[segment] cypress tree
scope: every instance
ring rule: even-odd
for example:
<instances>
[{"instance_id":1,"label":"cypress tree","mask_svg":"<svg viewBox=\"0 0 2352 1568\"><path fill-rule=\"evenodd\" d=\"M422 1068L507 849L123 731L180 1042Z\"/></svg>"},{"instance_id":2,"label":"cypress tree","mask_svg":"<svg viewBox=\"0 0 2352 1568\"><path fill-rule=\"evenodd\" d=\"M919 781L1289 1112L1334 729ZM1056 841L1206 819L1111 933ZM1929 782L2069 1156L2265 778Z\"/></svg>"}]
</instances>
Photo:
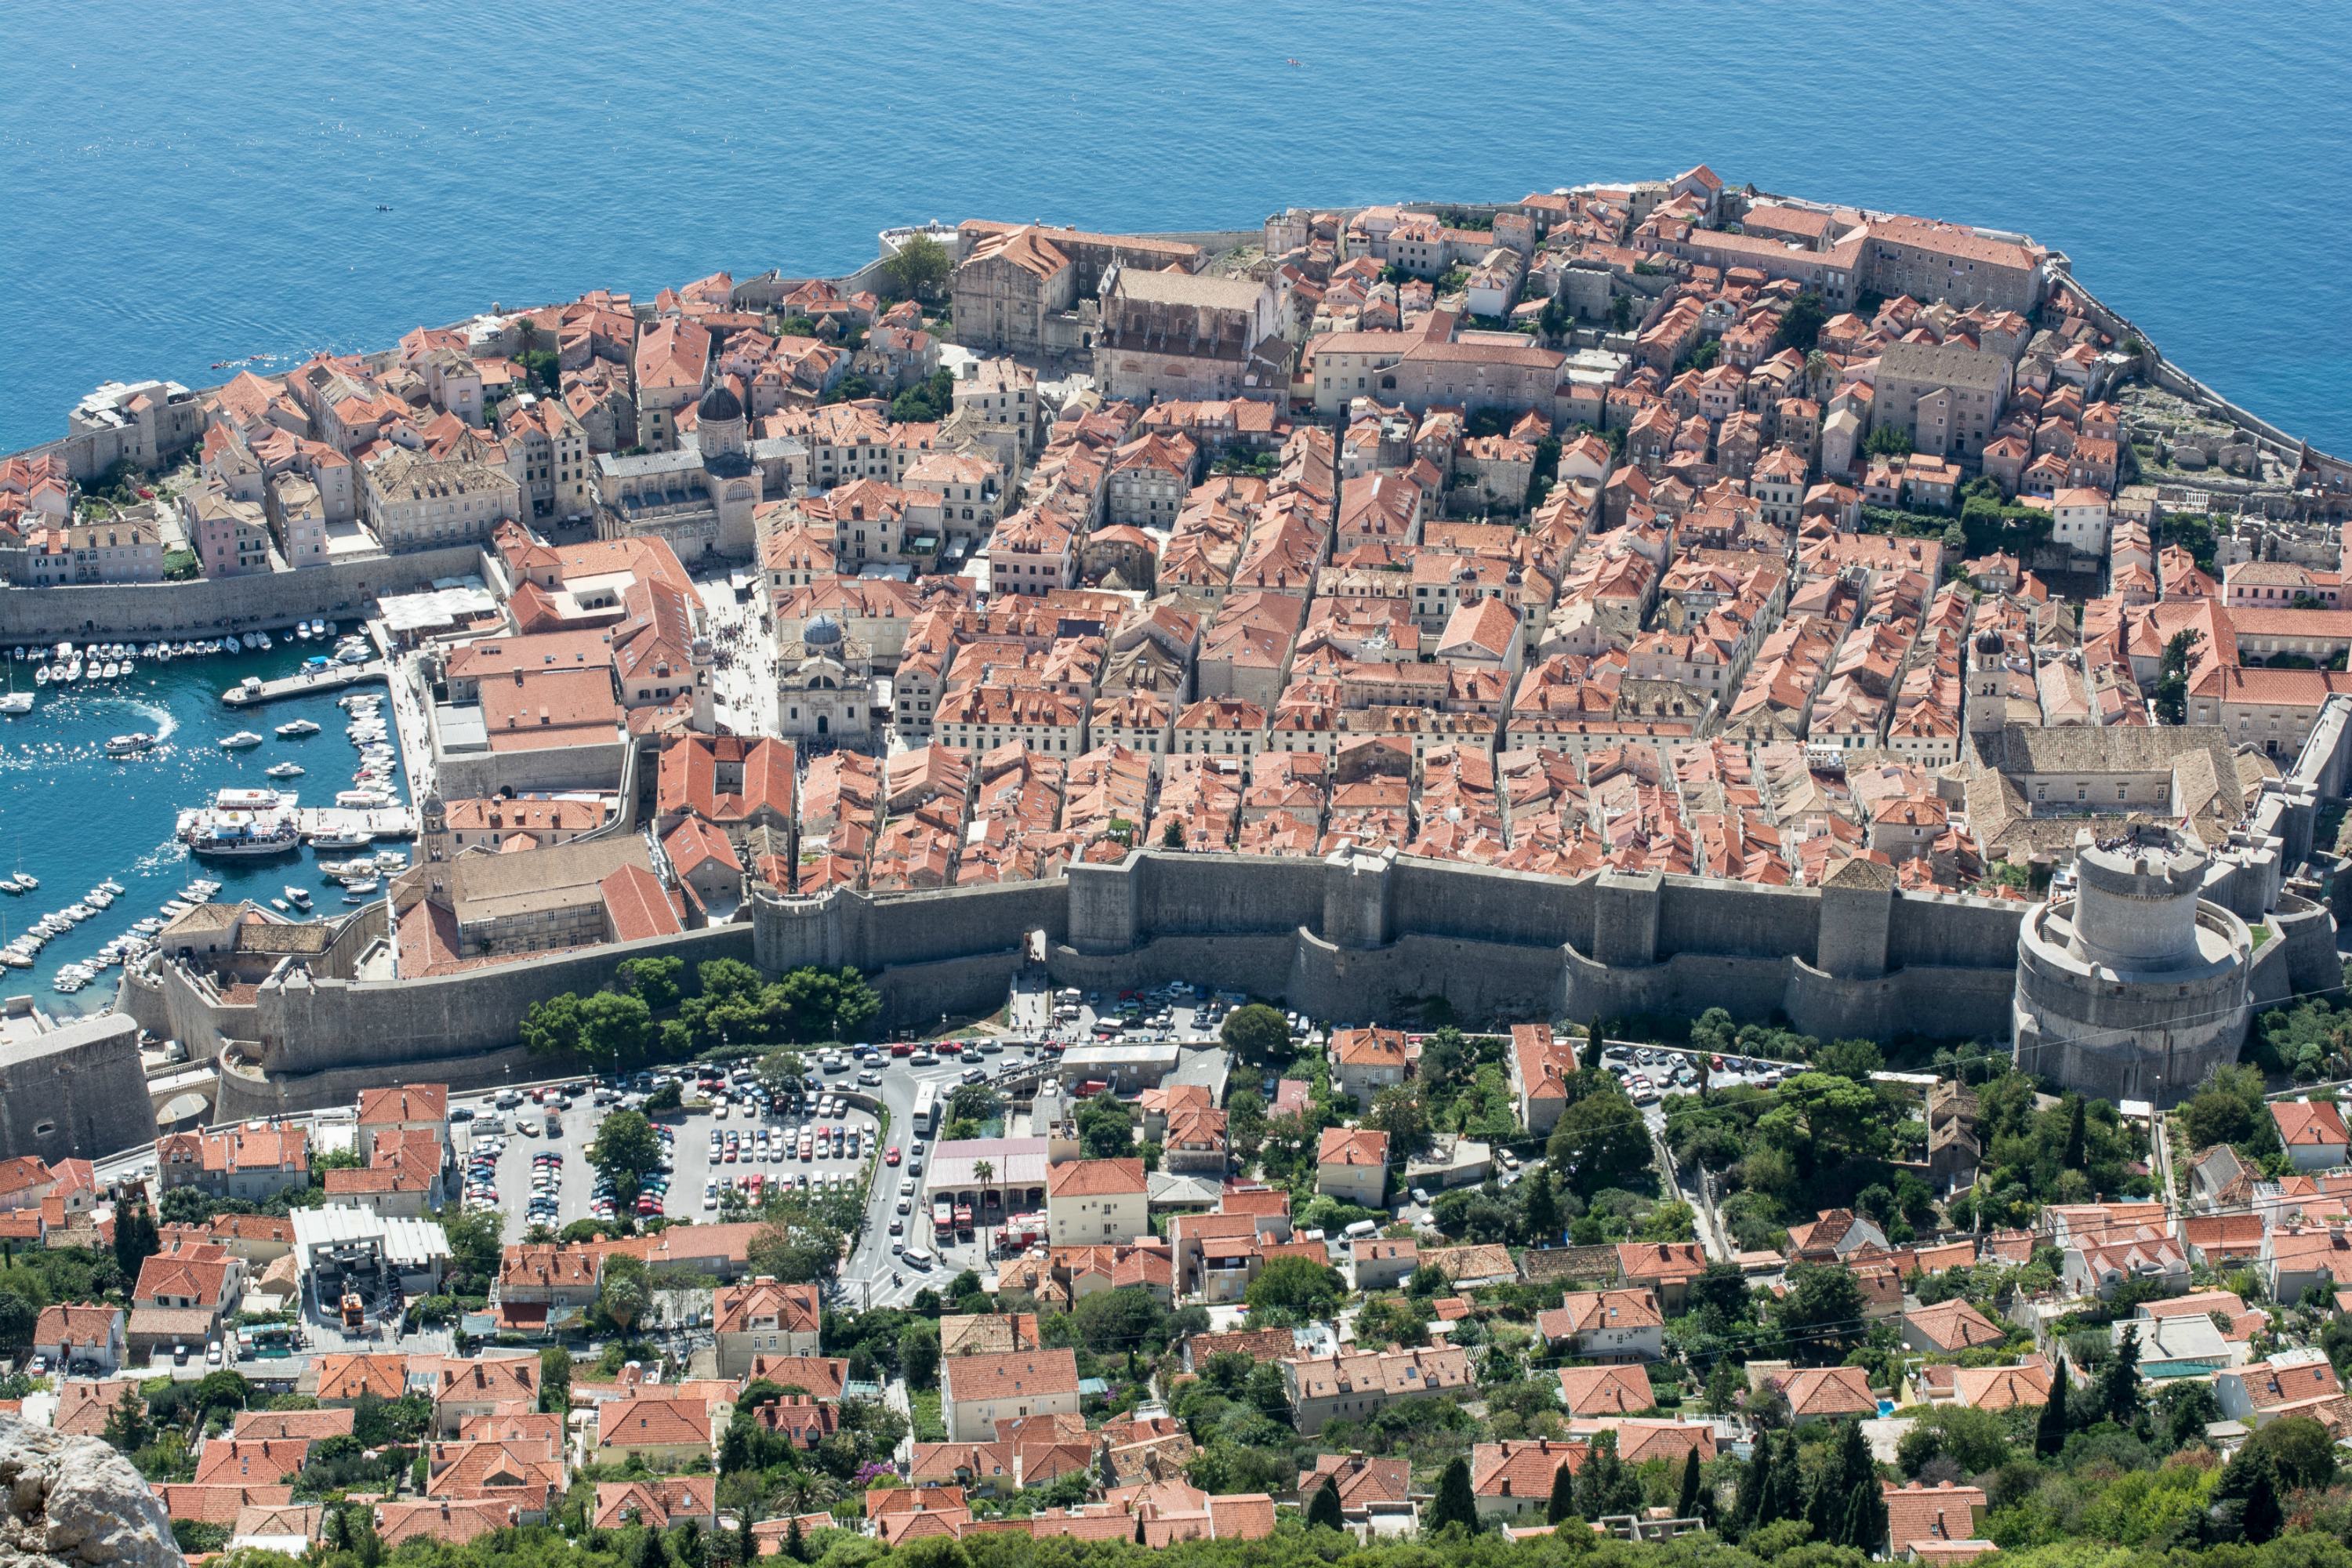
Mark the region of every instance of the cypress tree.
<instances>
[{"instance_id":1,"label":"cypress tree","mask_svg":"<svg viewBox=\"0 0 2352 1568\"><path fill-rule=\"evenodd\" d=\"M1307 1510L1306 1522L1309 1528L1328 1528L1338 1530L1344 1527L1343 1510L1335 1477L1327 1477L1325 1481L1314 1493Z\"/></svg>"},{"instance_id":2,"label":"cypress tree","mask_svg":"<svg viewBox=\"0 0 2352 1568\"><path fill-rule=\"evenodd\" d=\"M2086 1159L2085 1101L2078 1097L2073 1100L2062 1161L2061 1169L2081 1171L2085 1167Z\"/></svg>"},{"instance_id":3,"label":"cypress tree","mask_svg":"<svg viewBox=\"0 0 2352 1568\"><path fill-rule=\"evenodd\" d=\"M1547 1509L1547 1523L1557 1525L1576 1515L1576 1503L1574 1494L1574 1475L1570 1467L1563 1463L1555 1470Z\"/></svg>"},{"instance_id":4,"label":"cypress tree","mask_svg":"<svg viewBox=\"0 0 2352 1568\"><path fill-rule=\"evenodd\" d=\"M1702 1500L1701 1468L1697 1451L1695 1445L1688 1450L1683 1474L1676 1512L1676 1518L1689 1519L1701 1517Z\"/></svg>"},{"instance_id":5,"label":"cypress tree","mask_svg":"<svg viewBox=\"0 0 2352 1568\"><path fill-rule=\"evenodd\" d=\"M2252 1545L2263 1545L2276 1537L2283 1526L2284 1520L2275 1483L2273 1467L2265 1459L2255 1470L2241 1510L2241 1528L2245 1541Z\"/></svg>"},{"instance_id":6,"label":"cypress tree","mask_svg":"<svg viewBox=\"0 0 2352 1568\"><path fill-rule=\"evenodd\" d=\"M2065 1361L2062 1353L2056 1362L2050 1395L2036 1427L2035 1450L2038 1457L2046 1459L2055 1458L2063 1448L2068 1433L2067 1395L2069 1378Z\"/></svg>"},{"instance_id":7,"label":"cypress tree","mask_svg":"<svg viewBox=\"0 0 2352 1568\"><path fill-rule=\"evenodd\" d=\"M1881 1483L1874 1473L1858 1481L1852 1489L1843 1530L1843 1544L1874 1556L1886 1548L1889 1538L1889 1521Z\"/></svg>"},{"instance_id":8,"label":"cypress tree","mask_svg":"<svg viewBox=\"0 0 2352 1568\"><path fill-rule=\"evenodd\" d=\"M1456 1523L1474 1535L1478 1528L1475 1500L1466 1460L1457 1455L1443 1471L1433 1501L1423 1521L1423 1533L1433 1535Z\"/></svg>"},{"instance_id":9,"label":"cypress tree","mask_svg":"<svg viewBox=\"0 0 2352 1568\"><path fill-rule=\"evenodd\" d=\"M1800 1458L1800 1444L1792 1431L1786 1435L1776 1449L1767 1491L1769 1500L1770 1521L1793 1520L1803 1516L1805 1500Z\"/></svg>"},{"instance_id":10,"label":"cypress tree","mask_svg":"<svg viewBox=\"0 0 2352 1568\"><path fill-rule=\"evenodd\" d=\"M2127 1323L2116 1348L2115 1360L2103 1375L2100 1392L2102 1410L2105 1419L2128 1426L2136 1423L2140 1414L2141 1401L2140 1378L2137 1368L2141 1352L2137 1328Z\"/></svg>"},{"instance_id":11,"label":"cypress tree","mask_svg":"<svg viewBox=\"0 0 2352 1568\"><path fill-rule=\"evenodd\" d=\"M1770 1433L1767 1430L1759 1432L1749 1460L1738 1476L1731 1507L1730 1527L1734 1535L1740 1535L1764 1521L1758 1517L1762 1505L1770 1460Z\"/></svg>"},{"instance_id":12,"label":"cypress tree","mask_svg":"<svg viewBox=\"0 0 2352 1568\"><path fill-rule=\"evenodd\" d=\"M806 1562L806 1542L799 1517L796 1513L790 1519L784 1542L784 1554L793 1562Z\"/></svg>"}]
</instances>

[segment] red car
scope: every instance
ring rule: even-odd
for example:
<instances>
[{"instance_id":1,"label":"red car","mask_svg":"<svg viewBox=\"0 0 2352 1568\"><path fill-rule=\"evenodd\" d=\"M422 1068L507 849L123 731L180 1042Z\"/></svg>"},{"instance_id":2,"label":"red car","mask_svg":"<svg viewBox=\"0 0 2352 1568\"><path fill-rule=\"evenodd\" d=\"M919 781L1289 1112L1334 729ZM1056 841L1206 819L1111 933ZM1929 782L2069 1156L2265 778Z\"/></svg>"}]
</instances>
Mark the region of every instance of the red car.
<instances>
[{"instance_id":1,"label":"red car","mask_svg":"<svg viewBox=\"0 0 2352 1568\"><path fill-rule=\"evenodd\" d=\"M897 1146L890 1146L885 1152L885 1163L890 1166L898 1166L901 1162L901 1150Z\"/></svg>"}]
</instances>

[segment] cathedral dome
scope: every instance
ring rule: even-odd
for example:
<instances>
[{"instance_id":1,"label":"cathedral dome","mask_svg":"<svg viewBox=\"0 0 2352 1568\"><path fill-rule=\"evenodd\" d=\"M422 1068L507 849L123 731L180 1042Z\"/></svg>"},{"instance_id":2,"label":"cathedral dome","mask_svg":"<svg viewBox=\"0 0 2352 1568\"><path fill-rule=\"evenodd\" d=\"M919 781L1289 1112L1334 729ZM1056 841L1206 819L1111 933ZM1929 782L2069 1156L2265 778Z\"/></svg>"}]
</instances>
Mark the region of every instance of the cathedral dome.
<instances>
[{"instance_id":1,"label":"cathedral dome","mask_svg":"<svg viewBox=\"0 0 2352 1568\"><path fill-rule=\"evenodd\" d=\"M745 417L741 403L723 381L715 384L702 395L698 407L698 419L704 424L738 421Z\"/></svg>"}]
</instances>

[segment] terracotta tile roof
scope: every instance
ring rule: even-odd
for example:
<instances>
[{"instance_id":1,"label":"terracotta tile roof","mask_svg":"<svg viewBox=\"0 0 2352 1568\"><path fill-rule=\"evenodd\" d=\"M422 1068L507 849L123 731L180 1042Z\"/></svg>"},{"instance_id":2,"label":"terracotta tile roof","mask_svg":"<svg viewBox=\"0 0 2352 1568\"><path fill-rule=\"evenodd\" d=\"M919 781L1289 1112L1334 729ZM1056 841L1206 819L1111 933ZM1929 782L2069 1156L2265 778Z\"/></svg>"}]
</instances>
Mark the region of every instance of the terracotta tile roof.
<instances>
[{"instance_id":1,"label":"terracotta tile roof","mask_svg":"<svg viewBox=\"0 0 2352 1568\"><path fill-rule=\"evenodd\" d=\"M1591 1457L1591 1444L1582 1441L1534 1438L1476 1444L1472 1449L1470 1466L1473 1491L1479 1497L1503 1499L1548 1499L1561 1468L1574 1472Z\"/></svg>"},{"instance_id":2,"label":"terracotta tile roof","mask_svg":"<svg viewBox=\"0 0 2352 1568\"><path fill-rule=\"evenodd\" d=\"M1147 1188L1141 1158L1109 1158L1063 1162L1047 1169L1048 1198L1129 1195L1143 1194Z\"/></svg>"},{"instance_id":3,"label":"terracotta tile roof","mask_svg":"<svg viewBox=\"0 0 2352 1568\"><path fill-rule=\"evenodd\" d=\"M961 1401L992 1401L1021 1395L1076 1394L1078 1380L1074 1352L1062 1349L962 1355L944 1361L941 1371L942 1384L950 1398Z\"/></svg>"},{"instance_id":4,"label":"terracotta tile roof","mask_svg":"<svg viewBox=\"0 0 2352 1568\"><path fill-rule=\"evenodd\" d=\"M1563 1367L1559 1373L1564 1404L1571 1415L1631 1415L1654 1407L1657 1401L1645 1373L1636 1366L1613 1365L1592 1367Z\"/></svg>"},{"instance_id":5,"label":"terracotta tile roof","mask_svg":"<svg viewBox=\"0 0 2352 1568\"><path fill-rule=\"evenodd\" d=\"M1772 1381L1789 1399L1792 1412L1799 1416L1830 1416L1852 1414L1876 1414L1877 1401L1870 1390L1865 1370L1856 1366L1798 1370L1775 1375Z\"/></svg>"},{"instance_id":6,"label":"terracotta tile roof","mask_svg":"<svg viewBox=\"0 0 2352 1568\"><path fill-rule=\"evenodd\" d=\"M1318 1164L1360 1167L1383 1167L1387 1162L1389 1138L1386 1132L1371 1129L1339 1127L1324 1129L1318 1136Z\"/></svg>"},{"instance_id":7,"label":"terracotta tile roof","mask_svg":"<svg viewBox=\"0 0 2352 1568\"><path fill-rule=\"evenodd\" d=\"M152 1489L172 1519L231 1526L245 1508L251 1506L284 1506L291 1503L291 1484L244 1485L230 1483L155 1483Z\"/></svg>"},{"instance_id":8,"label":"terracotta tile roof","mask_svg":"<svg viewBox=\"0 0 2352 1568\"><path fill-rule=\"evenodd\" d=\"M711 1410L706 1402L659 1397L643 1397L609 1401L598 1408L598 1447L614 1449L697 1445L707 1446L712 1441Z\"/></svg>"},{"instance_id":9,"label":"terracotta tile roof","mask_svg":"<svg viewBox=\"0 0 2352 1568\"><path fill-rule=\"evenodd\" d=\"M310 1445L308 1439L257 1439L215 1438L205 1445L197 1458L194 1478L197 1484L268 1485L289 1479L301 1468Z\"/></svg>"},{"instance_id":10,"label":"terracotta tile roof","mask_svg":"<svg viewBox=\"0 0 2352 1568\"><path fill-rule=\"evenodd\" d=\"M1881 1482L1889 1521L1890 1554L1899 1557L1918 1543L1944 1544L1980 1539L1977 1523L1987 1506L1987 1494L1979 1488L1958 1486L1948 1481L1932 1488L1919 1485L1900 1487Z\"/></svg>"},{"instance_id":11,"label":"terracotta tile roof","mask_svg":"<svg viewBox=\"0 0 2352 1568\"><path fill-rule=\"evenodd\" d=\"M355 1400L361 1394L372 1394L382 1399L396 1399L405 1394L407 1387L407 1357L400 1354L323 1354L317 1359L318 1384L315 1396L321 1400Z\"/></svg>"},{"instance_id":12,"label":"terracotta tile roof","mask_svg":"<svg viewBox=\"0 0 2352 1568\"><path fill-rule=\"evenodd\" d=\"M2008 1336L1972 1304L1959 1299L1906 1310L1905 1323L1919 1331L1935 1347L1948 1352L1958 1352L2001 1342Z\"/></svg>"},{"instance_id":13,"label":"terracotta tile roof","mask_svg":"<svg viewBox=\"0 0 2352 1568\"><path fill-rule=\"evenodd\" d=\"M379 1503L374 1510L374 1526L385 1548L395 1549L410 1540L427 1540L461 1546L494 1531L519 1525L521 1511L518 1504L498 1500L466 1501L430 1499Z\"/></svg>"}]
</instances>

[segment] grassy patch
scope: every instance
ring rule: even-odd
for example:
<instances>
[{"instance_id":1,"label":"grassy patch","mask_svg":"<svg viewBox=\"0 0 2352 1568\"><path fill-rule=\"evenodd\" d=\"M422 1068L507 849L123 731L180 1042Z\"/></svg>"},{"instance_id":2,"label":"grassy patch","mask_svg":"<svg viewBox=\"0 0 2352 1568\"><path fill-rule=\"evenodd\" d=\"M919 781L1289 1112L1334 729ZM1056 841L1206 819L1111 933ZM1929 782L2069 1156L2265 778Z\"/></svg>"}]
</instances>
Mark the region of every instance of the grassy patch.
<instances>
[{"instance_id":1,"label":"grassy patch","mask_svg":"<svg viewBox=\"0 0 2352 1568\"><path fill-rule=\"evenodd\" d=\"M909 1401L914 1440L920 1442L939 1442L947 1440L948 1436L941 1412L941 1394L938 1389L909 1392Z\"/></svg>"}]
</instances>

